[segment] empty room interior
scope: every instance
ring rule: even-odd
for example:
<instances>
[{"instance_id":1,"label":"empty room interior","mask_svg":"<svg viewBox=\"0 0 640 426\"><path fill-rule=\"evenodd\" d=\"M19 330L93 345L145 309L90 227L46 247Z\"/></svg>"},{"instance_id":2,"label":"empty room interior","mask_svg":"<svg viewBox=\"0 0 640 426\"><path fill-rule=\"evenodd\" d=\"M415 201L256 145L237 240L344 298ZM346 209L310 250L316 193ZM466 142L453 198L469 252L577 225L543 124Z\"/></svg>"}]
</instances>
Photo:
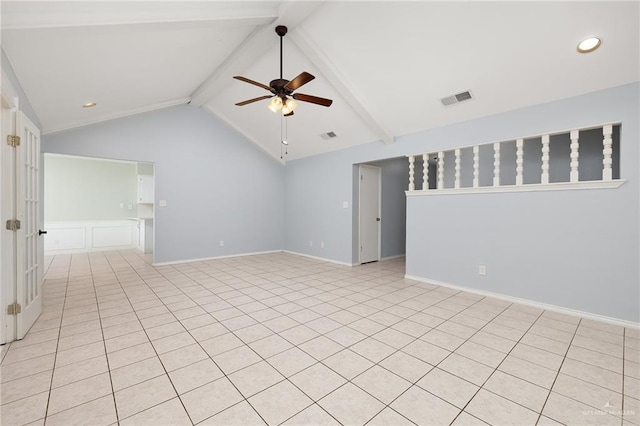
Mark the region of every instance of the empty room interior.
<instances>
[{"instance_id":1,"label":"empty room interior","mask_svg":"<svg viewBox=\"0 0 640 426\"><path fill-rule=\"evenodd\" d=\"M1 1L2 141L0 148L0 425L601 425L640 425L640 2L224 1Z\"/></svg>"}]
</instances>

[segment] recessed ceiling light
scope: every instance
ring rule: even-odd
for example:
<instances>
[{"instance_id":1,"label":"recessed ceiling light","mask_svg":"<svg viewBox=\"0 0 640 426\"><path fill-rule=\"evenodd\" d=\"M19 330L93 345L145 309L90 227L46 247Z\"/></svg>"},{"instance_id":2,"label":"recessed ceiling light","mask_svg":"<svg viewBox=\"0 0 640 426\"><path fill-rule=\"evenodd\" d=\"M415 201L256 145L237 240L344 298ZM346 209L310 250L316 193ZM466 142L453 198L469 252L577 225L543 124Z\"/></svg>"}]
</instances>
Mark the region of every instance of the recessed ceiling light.
<instances>
[{"instance_id":1,"label":"recessed ceiling light","mask_svg":"<svg viewBox=\"0 0 640 426\"><path fill-rule=\"evenodd\" d=\"M595 37L591 37L582 41L578 44L577 49L579 53L589 53L595 50L601 45L601 41L599 38Z\"/></svg>"},{"instance_id":2,"label":"recessed ceiling light","mask_svg":"<svg viewBox=\"0 0 640 426\"><path fill-rule=\"evenodd\" d=\"M97 104L94 102L90 102L85 104L84 103L83 108L91 108L96 106Z\"/></svg>"}]
</instances>

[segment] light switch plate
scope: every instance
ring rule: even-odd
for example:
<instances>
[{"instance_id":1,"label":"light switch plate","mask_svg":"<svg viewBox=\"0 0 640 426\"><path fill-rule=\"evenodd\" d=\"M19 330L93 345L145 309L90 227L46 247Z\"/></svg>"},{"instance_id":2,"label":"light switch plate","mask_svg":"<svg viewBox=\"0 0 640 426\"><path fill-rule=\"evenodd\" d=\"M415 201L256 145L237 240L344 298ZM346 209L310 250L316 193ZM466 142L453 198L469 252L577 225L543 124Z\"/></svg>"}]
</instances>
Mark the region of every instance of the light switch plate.
<instances>
[{"instance_id":1,"label":"light switch plate","mask_svg":"<svg viewBox=\"0 0 640 426\"><path fill-rule=\"evenodd\" d=\"M344 201L343 204L343 208L346 209L347 209L349 205L348 201Z\"/></svg>"}]
</instances>

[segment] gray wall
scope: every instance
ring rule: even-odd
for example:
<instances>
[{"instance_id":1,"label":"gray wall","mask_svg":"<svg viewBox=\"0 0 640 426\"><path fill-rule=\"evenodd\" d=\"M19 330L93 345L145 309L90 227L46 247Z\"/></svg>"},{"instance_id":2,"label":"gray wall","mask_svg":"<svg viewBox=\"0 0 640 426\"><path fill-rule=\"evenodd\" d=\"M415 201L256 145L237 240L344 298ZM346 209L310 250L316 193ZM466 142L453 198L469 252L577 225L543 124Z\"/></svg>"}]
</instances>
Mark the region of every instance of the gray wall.
<instances>
[{"instance_id":1,"label":"gray wall","mask_svg":"<svg viewBox=\"0 0 640 426\"><path fill-rule=\"evenodd\" d=\"M43 137L43 152L155 163L155 262L175 261L271 250L281 250L283 245L283 187L284 167L269 157L242 136L202 109L187 105L183 105L96 124ZM157 206L160 199L168 201L166 207ZM224 247L219 247L219 240L224 240Z\"/></svg>"},{"instance_id":2,"label":"gray wall","mask_svg":"<svg viewBox=\"0 0 640 426\"><path fill-rule=\"evenodd\" d=\"M44 192L44 221L120 220L137 215L137 164L132 162L117 162L83 158L52 155L45 155Z\"/></svg>"},{"instance_id":3,"label":"gray wall","mask_svg":"<svg viewBox=\"0 0 640 426\"><path fill-rule=\"evenodd\" d=\"M353 200L353 164L406 155L498 141L509 141L523 136L621 121L620 175L629 182L614 190L602 190L524 193L482 194L417 197L409 200L407 210L407 274L566 307L636 322L640 320L639 261L639 196L638 173L640 162L639 140L640 84L635 83L615 88L400 137L391 147L378 142L289 162L285 175L285 249L350 263L355 260L353 247L354 235L352 212L341 208L342 201ZM323 238L326 245L324 251L307 245L311 234ZM481 278L476 271L480 262L487 266L487 275Z\"/></svg>"}]
</instances>

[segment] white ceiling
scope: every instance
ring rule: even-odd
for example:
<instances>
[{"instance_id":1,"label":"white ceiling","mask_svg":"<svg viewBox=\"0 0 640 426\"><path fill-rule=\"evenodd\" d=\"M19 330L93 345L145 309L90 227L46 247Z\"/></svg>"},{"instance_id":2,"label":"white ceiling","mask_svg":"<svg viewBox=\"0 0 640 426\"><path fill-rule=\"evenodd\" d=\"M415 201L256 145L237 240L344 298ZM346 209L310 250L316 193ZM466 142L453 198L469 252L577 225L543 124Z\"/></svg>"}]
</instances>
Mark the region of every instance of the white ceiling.
<instances>
[{"instance_id":1,"label":"white ceiling","mask_svg":"<svg viewBox=\"0 0 640 426\"><path fill-rule=\"evenodd\" d=\"M230 78L239 74L266 84L279 76L278 38L273 29L279 23L290 27L284 46L284 77L289 79L306 70L317 78L297 91L335 100L330 108L300 102L294 116L288 119L289 160L378 140L393 143L396 136L640 80L640 3L636 2L326 2L76 2L2 2L2 46L47 133L174 104L193 102L226 121L274 157L280 159L280 117L266 109L267 100L239 108L233 103L269 93L264 90ZM470 88L475 100L445 109L438 99ZM593 34L602 38L602 47L590 55L577 54L576 43ZM339 137L325 142L318 135L333 130ZM83 110L82 103L97 101L97 108Z\"/></svg>"}]
</instances>

